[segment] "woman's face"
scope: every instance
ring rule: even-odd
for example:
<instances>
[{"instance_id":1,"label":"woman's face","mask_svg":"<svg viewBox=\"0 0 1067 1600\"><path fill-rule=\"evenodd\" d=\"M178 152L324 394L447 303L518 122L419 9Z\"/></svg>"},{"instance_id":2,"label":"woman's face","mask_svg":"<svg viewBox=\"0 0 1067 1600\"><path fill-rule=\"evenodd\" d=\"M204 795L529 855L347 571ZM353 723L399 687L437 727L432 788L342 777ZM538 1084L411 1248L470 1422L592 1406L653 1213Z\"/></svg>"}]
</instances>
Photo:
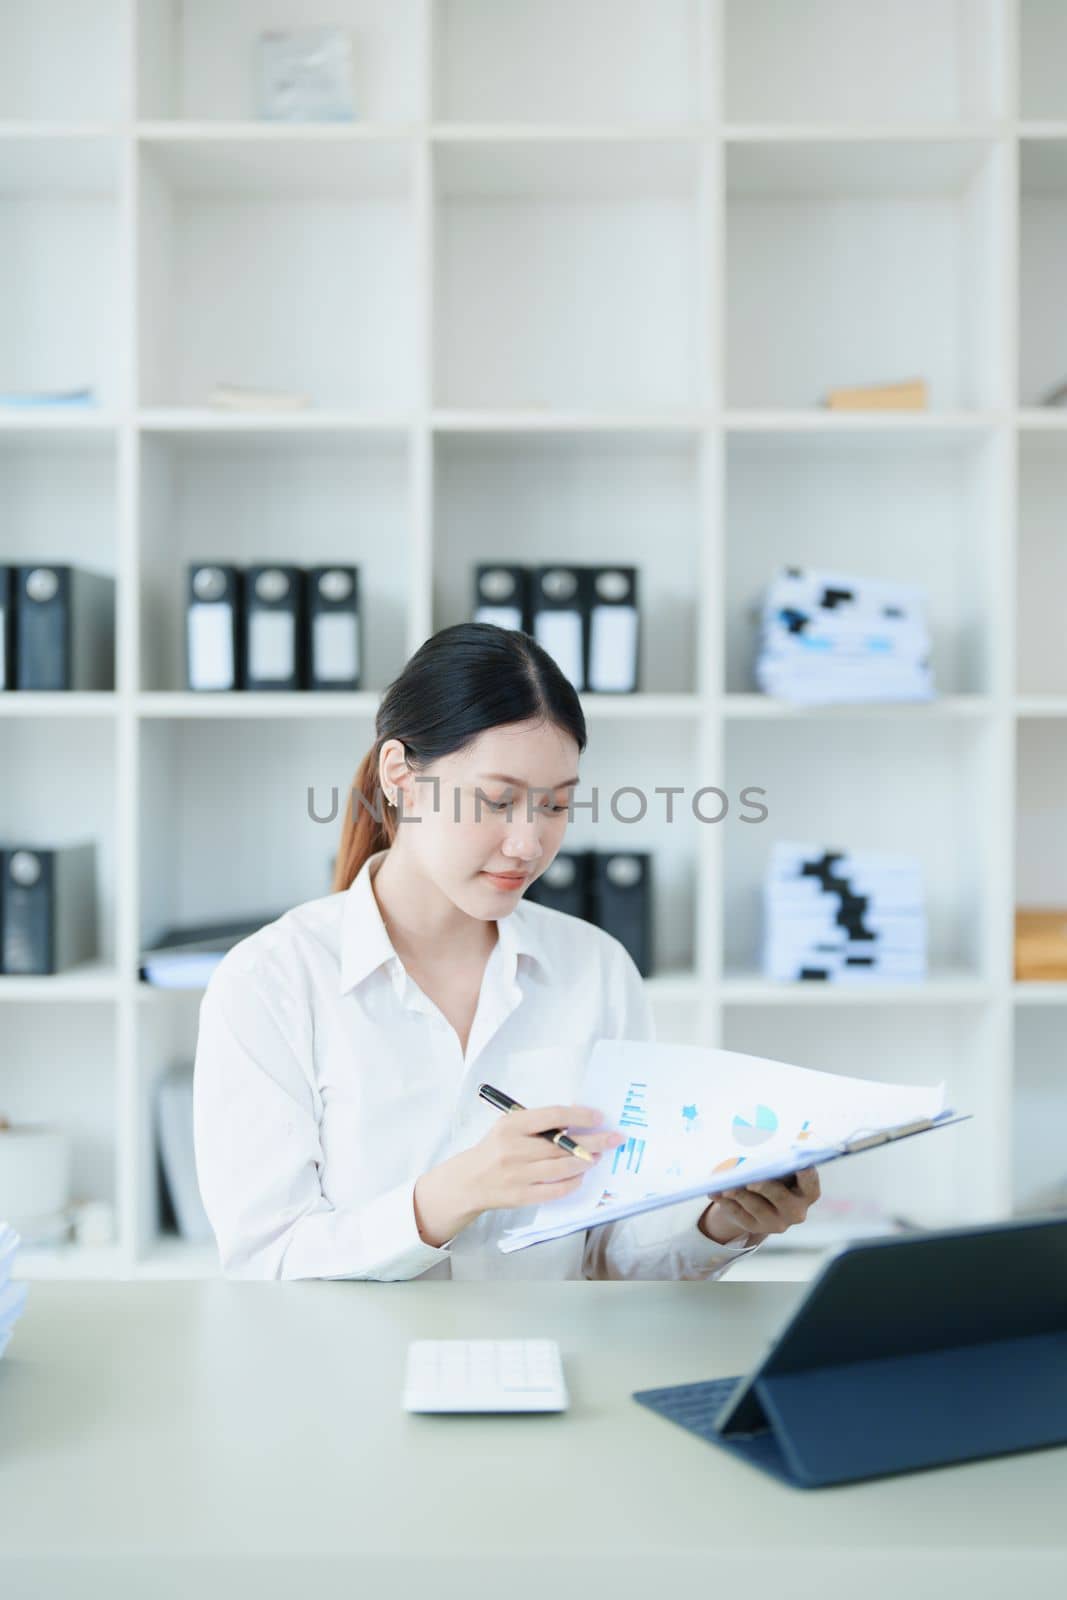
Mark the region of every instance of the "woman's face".
<instances>
[{"instance_id":1,"label":"woman's face","mask_svg":"<svg viewBox=\"0 0 1067 1600\"><path fill-rule=\"evenodd\" d=\"M485 731L463 751L437 761L427 771L402 777L403 801L398 797L397 843L405 850L412 849L422 869L461 910L486 921L509 914L531 882L546 870L561 847L569 818L568 807L578 776L578 744L572 736L554 724L531 720Z\"/></svg>"}]
</instances>

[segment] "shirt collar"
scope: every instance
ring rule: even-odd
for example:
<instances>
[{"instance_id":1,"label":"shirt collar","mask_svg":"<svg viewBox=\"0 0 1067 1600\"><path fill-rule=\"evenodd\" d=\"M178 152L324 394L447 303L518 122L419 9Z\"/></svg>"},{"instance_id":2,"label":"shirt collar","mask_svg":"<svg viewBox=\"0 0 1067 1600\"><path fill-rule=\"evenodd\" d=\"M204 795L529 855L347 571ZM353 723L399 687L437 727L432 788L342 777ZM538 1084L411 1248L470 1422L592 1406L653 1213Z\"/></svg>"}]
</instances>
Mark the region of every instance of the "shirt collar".
<instances>
[{"instance_id":1,"label":"shirt collar","mask_svg":"<svg viewBox=\"0 0 1067 1600\"><path fill-rule=\"evenodd\" d=\"M372 888L372 876L389 850L383 849L370 855L344 894L340 962L340 992L345 993L384 964L395 960L397 970L402 966L390 939ZM514 979L517 974L519 957L525 955L547 974L547 958L545 948L528 906L521 900L509 915L497 919L499 956L509 977Z\"/></svg>"}]
</instances>

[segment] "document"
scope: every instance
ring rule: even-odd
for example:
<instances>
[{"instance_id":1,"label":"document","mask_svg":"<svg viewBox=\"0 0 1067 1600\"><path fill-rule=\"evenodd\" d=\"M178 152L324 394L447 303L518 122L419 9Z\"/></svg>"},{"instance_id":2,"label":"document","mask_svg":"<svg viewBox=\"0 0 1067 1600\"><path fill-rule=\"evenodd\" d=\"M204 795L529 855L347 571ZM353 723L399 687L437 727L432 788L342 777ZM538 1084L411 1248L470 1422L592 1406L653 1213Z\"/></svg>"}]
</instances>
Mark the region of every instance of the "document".
<instances>
[{"instance_id":1,"label":"document","mask_svg":"<svg viewBox=\"0 0 1067 1600\"><path fill-rule=\"evenodd\" d=\"M505 1253L589 1227L768 1178L781 1177L908 1134L961 1119L945 1104L945 1085L905 1086L817 1071L724 1049L601 1039L593 1049L575 1103L603 1110L601 1129L618 1129L627 1142L604 1154L572 1195L538 1206L530 1222L507 1232L497 1245ZM567 1129L581 1143L582 1129Z\"/></svg>"}]
</instances>

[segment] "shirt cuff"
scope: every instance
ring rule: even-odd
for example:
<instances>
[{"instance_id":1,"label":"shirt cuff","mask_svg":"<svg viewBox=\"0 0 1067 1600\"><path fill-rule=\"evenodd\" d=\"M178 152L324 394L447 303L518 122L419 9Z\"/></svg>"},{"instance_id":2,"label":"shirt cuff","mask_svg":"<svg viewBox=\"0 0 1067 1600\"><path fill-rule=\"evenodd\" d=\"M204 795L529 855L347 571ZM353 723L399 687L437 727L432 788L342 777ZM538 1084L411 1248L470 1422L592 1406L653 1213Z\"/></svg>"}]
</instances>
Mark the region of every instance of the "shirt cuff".
<instances>
[{"instance_id":1,"label":"shirt cuff","mask_svg":"<svg viewBox=\"0 0 1067 1600\"><path fill-rule=\"evenodd\" d=\"M369 1239L373 1239L380 1265L372 1276L387 1280L407 1279L416 1276L438 1262L449 1258L449 1249L455 1236L440 1247L427 1243L418 1232L414 1204L414 1182L404 1182L360 1208L360 1231Z\"/></svg>"}]
</instances>

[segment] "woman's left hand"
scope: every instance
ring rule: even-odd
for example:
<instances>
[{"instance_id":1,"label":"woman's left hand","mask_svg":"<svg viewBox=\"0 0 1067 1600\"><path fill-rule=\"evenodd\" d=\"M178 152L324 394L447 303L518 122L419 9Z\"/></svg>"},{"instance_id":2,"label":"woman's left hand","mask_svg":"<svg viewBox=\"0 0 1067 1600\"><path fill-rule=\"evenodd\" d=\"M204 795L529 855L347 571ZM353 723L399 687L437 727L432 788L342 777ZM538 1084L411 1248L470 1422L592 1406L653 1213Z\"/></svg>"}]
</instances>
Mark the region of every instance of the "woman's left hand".
<instances>
[{"instance_id":1,"label":"woman's left hand","mask_svg":"<svg viewBox=\"0 0 1067 1600\"><path fill-rule=\"evenodd\" d=\"M745 1234L751 1235L750 1244L756 1244L770 1233L780 1233L805 1220L809 1209L820 1197L821 1190L817 1169L813 1167L796 1173L797 1188L790 1187L782 1180L770 1180L726 1191L715 1197L699 1218L698 1226L707 1237L720 1244L734 1243Z\"/></svg>"}]
</instances>

